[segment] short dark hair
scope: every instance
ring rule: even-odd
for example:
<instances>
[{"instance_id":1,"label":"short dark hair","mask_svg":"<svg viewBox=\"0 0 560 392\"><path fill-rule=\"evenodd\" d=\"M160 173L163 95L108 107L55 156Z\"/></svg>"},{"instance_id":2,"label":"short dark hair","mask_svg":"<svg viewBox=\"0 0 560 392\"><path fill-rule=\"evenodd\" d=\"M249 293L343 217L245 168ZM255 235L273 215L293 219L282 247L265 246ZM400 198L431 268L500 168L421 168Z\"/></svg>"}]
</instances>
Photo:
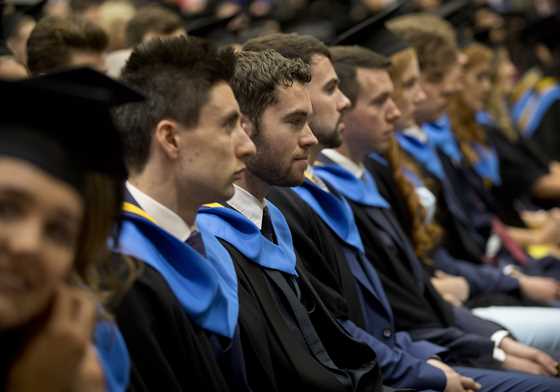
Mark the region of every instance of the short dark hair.
<instances>
[{"instance_id":1,"label":"short dark hair","mask_svg":"<svg viewBox=\"0 0 560 392\"><path fill-rule=\"evenodd\" d=\"M444 77L447 72L457 59L458 55L456 47L443 35L434 31L423 31L419 29L414 29L404 29L398 32L404 37L416 51L420 70L426 79L431 82L436 83L440 82Z\"/></svg>"},{"instance_id":2,"label":"short dark hair","mask_svg":"<svg viewBox=\"0 0 560 392\"><path fill-rule=\"evenodd\" d=\"M130 170L137 173L142 171L147 163L154 129L159 121L166 118L177 121L187 128L195 127L198 123L201 108L207 103L210 89L218 82L229 82L233 75L236 59L232 50L223 50L218 52L216 48L206 41L192 37L174 37L166 39L154 39L140 45L134 50L124 68L121 76L124 82L136 88L146 96L146 101L122 106L115 111L115 121L123 136L127 163Z\"/></svg>"},{"instance_id":3,"label":"short dark hair","mask_svg":"<svg viewBox=\"0 0 560 392\"><path fill-rule=\"evenodd\" d=\"M43 73L67 66L73 51L81 50L82 51L103 52L108 47L108 36L101 28L85 19L73 16L69 17L65 17L50 16L42 19L36 25L31 34L27 43L27 53L28 57L27 64L29 69L32 74Z\"/></svg>"},{"instance_id":4,"label":"short dark hair","mask_svg":"<svg viewBox=\"0 0 560 392\"><path fill-rule=\"evenodd\" d=\"M170 10L156 5L149 5L139 9L131 20L127 24L125 34L125 39L128 46L132 47L141 43L148 32L154 32L158 34L170 34L179 29L185 29L184 23L179 16Z\"/></svg>"},{"instance_id":5,"label":"short dark hair","mask_svg":"<svg viewBox=\"0 0 560 392\"><path fill-rule=\"evenodd\" d=\"M239 52L234 76L231 84L242 113L249 117L258 130L261 115L268 106L277 102L277 86L290 86L295 82L304 84L311 81L311 71L309 66L300 59L287 59L274 50L269 49L261 52L243 51Z\"/></svg>"},{"instance_id":6,"label":"short dark hair","mask_svg":"<svg viewBox=\"0 0 560 392\"><path fill-rule=\"evenodd\" d=\"M303 35L295 33L274 33L265 35L261 37L250 39L243 46L243 50L256 52L268 49L272 49L276 51L286 58L293 59L298 58L302 59L304 63L310 65L313 55L321 55L331 59L331 55L328 47L322 42L316 38L309 35Z\"/></svg>"},{"instance_id":7,"label":"short dark hair","mask_svg":"<svg viewBox=\"0 0 560 392\"><path fill-rule=\"evenodd\" d=\"M353 105L359 96L360 88L357 78L357 69L362 68L371 69L388 70L391 64L388 58L373 51L359 46L336 46L330 48L335 69L340 81L340 88L345 95L350 99Z\"/></svg>"}]
</instances>

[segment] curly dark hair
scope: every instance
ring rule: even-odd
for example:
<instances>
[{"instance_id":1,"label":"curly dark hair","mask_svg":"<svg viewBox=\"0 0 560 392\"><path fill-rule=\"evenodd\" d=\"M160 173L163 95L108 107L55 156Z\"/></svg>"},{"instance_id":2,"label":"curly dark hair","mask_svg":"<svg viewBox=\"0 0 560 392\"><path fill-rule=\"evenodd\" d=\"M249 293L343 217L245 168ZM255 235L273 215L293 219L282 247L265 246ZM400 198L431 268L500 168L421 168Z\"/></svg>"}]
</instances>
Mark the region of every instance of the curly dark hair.
<instances>
[{"instance_id":1,"label":"curly dark hair","mask_svg":"<svg viewBox=\"0 0 560 392\"><path fill-rule=\"evenodd\" d=\"M248 116L258 130L259 120L262 114L267 107L277 102L277 86L290 86L294 83L307 84L311 79L311 71L309 66L300 59L287 59L274 50L269 49L261 52L245 51L239 52L234 77L231 84L242 113Z\"/></svg>"}]
</instances>

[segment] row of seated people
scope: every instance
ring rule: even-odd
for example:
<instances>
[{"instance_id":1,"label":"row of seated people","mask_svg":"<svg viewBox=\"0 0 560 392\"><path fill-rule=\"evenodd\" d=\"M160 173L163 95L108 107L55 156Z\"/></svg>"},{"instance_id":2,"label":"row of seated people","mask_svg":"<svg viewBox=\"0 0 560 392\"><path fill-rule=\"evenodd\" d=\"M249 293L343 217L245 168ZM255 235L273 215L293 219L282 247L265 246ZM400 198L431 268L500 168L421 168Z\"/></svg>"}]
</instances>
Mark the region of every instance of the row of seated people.
<instances>
[{"instance_id":1,"label":"row of seated people","mask_svg":"<svg viewBox=\"0 0 560 392\"><path fill-rule=\"evenodd\" d=\"M5 390L148 391L284 391L295 387L319 391L556 391L560 385L557 380L559 269L554 250L556 211L528 212L541 199L555 203L555 162L545 160L538 147L515 133L514 119L504 128L502 115L509 115L505 93L507 56L476 43L459 50L452 28L441 19L421 15L392 19L388 11L347 34L331 47L308 35L274 34L251 39L237 53L194 38L153 39L134 48L122 72L122 84L88 69L52 72L56 68L90 64L80 50L28 80L2 82L0 206L4 257L1 291L2 380ZM545 244L545 257L535 257ZM497 57L504 67L494 67Z\"/></svg>"}]
</instances>

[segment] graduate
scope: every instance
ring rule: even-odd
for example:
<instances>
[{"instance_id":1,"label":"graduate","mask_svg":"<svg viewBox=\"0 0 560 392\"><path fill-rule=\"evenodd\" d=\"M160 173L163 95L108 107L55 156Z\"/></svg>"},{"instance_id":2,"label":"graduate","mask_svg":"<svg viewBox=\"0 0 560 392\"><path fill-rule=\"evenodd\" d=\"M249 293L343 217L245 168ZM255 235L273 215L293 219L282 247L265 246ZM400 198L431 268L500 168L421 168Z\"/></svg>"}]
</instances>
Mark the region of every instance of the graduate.
<instances>
[{"instance_id":1,"label":"graduate","mask_svg":"<svg viewBox=\"0 0 560 392\"><path fill-rule=\"evenodd\" d=\"M184 23L180 16L168 8L155 4L150 4L138 8L133 16L126 24L124 31L124 38L127 47L110 52L105 55L105 65L110 76L117 78L119 77L134 47L151 39L186 35Z\"/></svg>"},{"instance_id":2,"label":"graduate","mask_svg":"<svg viewBox=\"0 0 560 392\"><path fill-rule=\"evenodd\" d=\"M467 167L450 125L446 110L450 97L460 91L462 74L455 46L439 32L431 31L419 31L413 28L397 29L395 30L416 49L420 65L422 86L428 98L417 106L415 113L415 122L422 125L421 130L409 133L408 137L415 141L411 144L402 139L398 139L402 148L419 166L426 184L437 197L440 224L446 229L444 245L453 256L467 261L494 263L501 268L512 265L521 271L533 275L542 275L558 279L558 264L555 259L537 262L531 259L519 245L509 235L506 228L488 207L492 202L492 197L484 187L478 176ZM549 291L548 300L557 298L557 282L550 280L542 286ZM436 155L430 152L435 148Z\"/></svg>"},{"instance_id":3,"label":"graduate","mask_svg":"<svg viewBox=\"0 0 560 392\"><path fill-rule=\"evenodd\" d=\"M341 294L348 303L347 317L343 318L340 312L338 318L348 331L367 342L375 351L382 369L385 383L395 387L407 387L419 390L456 390L463 385L468 389L477 387L472 380L461 376L435 358L435 354L442 356L444 349L425 341L413 342L407 332L396 332L391 309L378 276L364 255L363 246L350 208L342 197L329 192L324 183L315 176L309 166L304 184L294 188L275 187L268 196L281 210L289 223L295 248L302 262L313 278L312 282L319 293L327 291L324 286ZM245 44L244 48L261 51L271 48L284 54L309 61L313 77L307 88L314 111L310 121L310 126L319 143L310 150L310 163L322 149L336 147L341 144L345 124L341 121L342 113L349 108L349 100L336 86L334 92L328 88L334 83L337 87L338 79L329 58L330 53L324 44L312 37L292 34L281 34L253 39ZM440 370L432 366L442 366ZM336 308L331 311L336 314Z\"/></svg>"},{"instance_id":4,"label":"graduate","mask_svg":"<svg viewBox=\"0 0 560 392\"><path fill-rule=\"evenodd\" d=\"M301 60L288 60L272 50L257 52L245 50L239 53L235 76L232 84L242 112L242 125L256 144L257 154L247 161L247 170L236 184L234 196L224 205L213 205L200 210L197 220L198 227L213 233L230 253L234 261L239 281L240 325L248 377L254 390L274 390L283 391L296 388L313 391L381 391L382 378L375 354L368 346L352 338L337 322L324 302L339 300L336 293L320 298L294 249L291 233L283 214L267 198L272 186L295 186L303 182L310 151L317 142L308 125L312 109L306 86L312 76L309 67ZM267 375L275 384L266 384Z\"/></svg>"},{"instance_id":5,"label":"graduate","mask_svg":"<svg viewBox=\"0 0 560 392\"><path fill-rule=\"evenodd\" d=\"M52 16L41 19L34 28L27 42L27 68L32 75L36 75L59 69L70 67L88 66L100 72L105 72L104 54L108 45L108 37L104 30L92 22L75 16L67 17Z\"/></svg>"},{"instance_id":6,"label":"graduate","mask_svg":"<svg viewBox=\"0 0 560 392\"><path fill-rule=\"evenodd\" d=\"M420 85L420 76L417 56L415 50L397 34L389 34L383 25L378 22L354 30L354 34L345 36L347 43L360 43L390 56L392 64L389 70L395 88L393 98L402 114L396 122L397 137L407 148L401 151L392 140L385 156L371 154L365 164L375 176L381 193L390 204L399 222L413 242L417 255L432 278L433 285L444 297L455 304L463 304L468 300L470 306L483 303L491 305L502 304L525 304L524 298L541 303L555 299L555 282L519 274L514 277L505 275L500 269L492 265L477 265L451 256L441 244L442 228L434 220L437 210L436 198L422 181L413 164L406 157L407 151L419 151L420 144L415 142L420 131L414 121L415 107L424 103L426 96ZM558 335L554 329L556 312L553 310L530 321L518 318L512 325L512 319L507 317L508 326L525 342L551 352L557 352ZM429 42L437 47L446 56L449 45L439 36ZM490 312L506 311L516 315L519 310L498 308L491 308ZM476 77L471 77L474 83L465 90L471 92L477 91ZM538 323L541 319L552 320L547 326ZM431 163L436 164L439 159L433 155ZM370 37L384 36L383 40L370 39ZM552 285L553 291L547 290L547 285ZM519 299L519 289L524 297ZM533 309L539 313L543 309ZM537 328L540 333L533 333ZM429 149L423 155L429 154Z\"/></svg>"},{"instance_id":7,"label":"graduate","mask_svg":"<svg viewBox=\"0 0 560 392\"><path fill-rule=\"evenodd\" d=\"M4 109L0 123L0 182L2 280L0 292L0 338L2 342L0 381L3 390L14 391L61 390L125 392L129 378L129 360L126 345L101 300L114 298L125 289L126 281L109 273L106 240L113 226L122 196L119 184L126 175L120 138L111 121L110 108L115 105L142 99L141 95L102 75L86 68L63 73L15 82L2 81L0 102ZM29 107L33 107L33 115L29 116Z\"/></svg>"},{"instance_id":8,"label":"graduate","mask_svg":"<svg viewBox=\"0 0 560 392\"><path fill-rule=\"evenodd\" d=\"M360 88L357 92L355 104L344 116L346 128L343 134L344 144L337 150L324 150L319 158L322 164L316 165L314 172L332 188L344 196L352 208L364 245L366 255L376 267L394 312L397 329L408 330L415 339L427 339L450 348L449 361L468 361L476 366L515 367L521 370L520 361L529 365L536 365L532 362L533 354L538 351L515 342L496 326L470 316L467 320L455 320L453 312L432 287L420 264L408 239L387 203L378 192L373 178L361 163L372 149L386 146L392 131L391 125L400 114L390 97L392 86L386 70L387 62L369 63L368 68L363 65L370 51L356 47L335 47L331 49L343 93L347 92L346 88L352 79L356 82L356 73L349 72L350 66L361 71L358 81ZM539 356L544 362L533 368L536 374L540 374L540 367L552 369L556 362L540 351ZM369 116L365 116L363 105L367 102L375 102L377 96L381 106L369 110ZM500 346L505 349L506 362L497 365ZM512 342L519 350L511 351L508 347ZM522 353L523 358L517 358L514 353ZM376 77L376 83L365 84Z\"/></svg>"},{"instance_id":9,"label":"graduate","mask_svg":"<svg viewBox=\"0 0 560 392\"><path fill-rule=\"evenodd\" d=\"M514 84L517 71L506 48L500 47L494 51L490 73L491 77L491 89L484 103L484 108L477 118L478 122L487 128L488 135L496 146L497 152L500 157L500 171L502 175L502 186L514 195L521 195L529 192L532 197L530 201L538 206L546 206L558 201L560 194L560 174L558 163L545 157L539 146L531 139L523 138L513 120L511 116L509 98L514 90Z\"/></svg>"},{"instance_id":10,"label":"graduate","mask_svg":"<svg viewBox=\"0 0 560 392\"><path fill-rule=\"evenodd\" d=\"M445 299L457 305L467 304L473 306L502 304L506 301L510 304L524 304L519 294L536 301L549 301L546 289L542 291L540 287L547 284L540 278L520 275L515 277L506 275L498 268L492 265L479 265L455 258L441 245L442 228L434 221L437 200L423 182L421 177L406 158L406 152L399 149L393 139L383 155L376 153L370 155L364 164L374 176L380 192L384 199L390 203L396 217L413 244L417 256L422 262L424 268L430 275L432 284ZM411 48L397 35L393 35L392 41L401 42L400 47L405 47L391 55L391 66L389 70L394 86L393 98L401 114L396 123L397 137L410 148L420 146L412 143L412 137L419 134L418 127L414 122L414 108L425 99L425 94L420 86L420 75L415 50ZM556 310L537 308L531 310L537 317L528 318L508 317L504 319L507 325L521 341L553 353L558 350L558 334L556 328L558 314ZM485 311L495 315L505 313L515 316L525 309L509 307L493 307ZM387 38L379 49L385 49L384 43L390 42ZM490 318L499 323L503 320L499 318ZM374 27L369 28L375 31L380 28ZM393 42L392 47L398 46Z\"/></svg>"},{"instance_id":11,"label":"graduate","mask_svg":"<svg viewBox=\"0 0 560 392\"><path fill-rule=\"evenodd\" d=\"M560 87L558 81L558 64L560 57L557 37L559 30L558 24L560 17L557 12L551 15L534 21L527 27L525 32L532 44L540 49L541 53L546 51L548 62L542 65L542 76L525 97L515 108L514 116L523 136L534 140L546 154L547 158L556 161L560 160L560 142L556 131L559 121L558 116L560 105Z\"/></svg>"},{"instance_id":12,"label":"graduate","mask_svg":"<svg viewBox=\"0 0 560 392\"><path fill-rule=\"evenodd\" d=\"M194 38L176 37L163 40L155 39L138 46L133 52L123 71L122 79L144 93L147 98L145 102L126 105L116 112L116 120L124 139L129 178L126 184L126 200L122 213L122 235L118 243L113 244L113 252L134 258L141 267L141 274L118 308L117 321L130 348L133 368L131 389L135 391L185 391L189 390L222 391L248 390L238 330L238 298L237 281L231 260L227 252L209 242L202 246L202 233L195 228L195 215L199 206L207 202L227 200L233 193L233 182L245 168L244 160L254 153L254 146L239 124L239 107L228 83L234 71L235 57L231 51L219 53L207 43Z\"/></svg>"},{"instance_id":13,"label":"graduate","mask_svg":"<svg viewBox=\"0 0 560 392\"><path fill-rule=\"evenodd\" d=\"M548 214L549 227L529 229L522 218L523 202L529 203L531 196L531 186L527 186L524 190L514 193L510 187L505 185L505 175L512 177L521 177L520 182L524 181L521 173L526 170L531 177L532 159L521 152L505 138L499 136L504 134L498 130L490 117L482 112L484 102L491 90L490 76L494 55L490 49L474 42L461 51L465 57L463 84L465 88L451 99L448 111L453 131L466 164L479 180L481 192L490 193L487 208L503 221L517 227L508 228L508 232L516 242L524 246L550 244L554 245L558 238L557 221L553 214ZM516 170L501 171L503 161L516 162ZM510 184L516 180L509 178L506 183ZM537 177L533 182L539 182ZM530 203L528 207L533 207Z\"/></svg>"}]
</instances>

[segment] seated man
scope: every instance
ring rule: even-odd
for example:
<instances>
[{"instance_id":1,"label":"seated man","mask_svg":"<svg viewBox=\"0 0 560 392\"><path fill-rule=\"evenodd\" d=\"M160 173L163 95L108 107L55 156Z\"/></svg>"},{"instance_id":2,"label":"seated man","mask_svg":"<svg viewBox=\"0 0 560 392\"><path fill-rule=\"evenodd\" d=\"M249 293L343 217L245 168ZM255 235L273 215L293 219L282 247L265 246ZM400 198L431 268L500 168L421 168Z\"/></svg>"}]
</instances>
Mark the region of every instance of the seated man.
<instances>
[{"instance_id":1,"label":"seated man","mask_svg":"<svg viewBox=\"0 0 560 392\"><path fill-rule=\"evenodd\" d=\"M226 200L233 195L233 182L245 166L243 161L254 153L254 146L239 124L239 107L228 83L234 71L235 57L231 52L218 53L200 40L176 37L165 40L153 40L136 48L123 72L123 80L146 95L146 102L127 105L117 110L116 119L124 138L129 177L126 187L128 193L122 217L123 232L119 243L114 245L115 252L134 257L141 266L141 275L117 309L117 320L129 347L133 365L132 386L133 391L213 391L248 390L237 329L238 302L235 272L227 251L217 255L213 246L201 247L200 234L195 231L194 221L197 208L205 202Z\"/></svg>"},{"instance_id":2,"label":"seated man","mask_svg":"<svg viewBox=\"0 0 560 392\"><path fill-rule=\"evenodd\" d=\"M57 17L53 16L41 19L34 28L27 42L27 66L32 76L64 68L72 67L87 66L101 72L105 72L104 53L108 44L107 34L99 27L91 22L77 17Z\"/></svg>"},{"instance_id":3,"label":"seated man","mask_svg":"<svg viewBox=\"0 0 560 392\"><path fill-rule=\"evenodd\" d=\"M256 144L257 154L247 161L247 169L237 182L235 194L225 206L213 206L201 210L197 219L198 226L213 233L218 238L234 259L239 281L240 317L241 334L251 387L255 390L370 391L381 391L382 380L375 354L368 346L352 338L336 321L324 302L341 300L334 292L332 298L320 297L311 284L308 275L294 250L290 230L283 215L266 197L274 185L290 186L299 185L303 181L310 148L317 143L308 125L312 109L305 85L312 79L309 67L300 60L288 60L272 50L260 52L241 51L232 85L242 111L242 124Z\"/></svg>"}]
</instances>

